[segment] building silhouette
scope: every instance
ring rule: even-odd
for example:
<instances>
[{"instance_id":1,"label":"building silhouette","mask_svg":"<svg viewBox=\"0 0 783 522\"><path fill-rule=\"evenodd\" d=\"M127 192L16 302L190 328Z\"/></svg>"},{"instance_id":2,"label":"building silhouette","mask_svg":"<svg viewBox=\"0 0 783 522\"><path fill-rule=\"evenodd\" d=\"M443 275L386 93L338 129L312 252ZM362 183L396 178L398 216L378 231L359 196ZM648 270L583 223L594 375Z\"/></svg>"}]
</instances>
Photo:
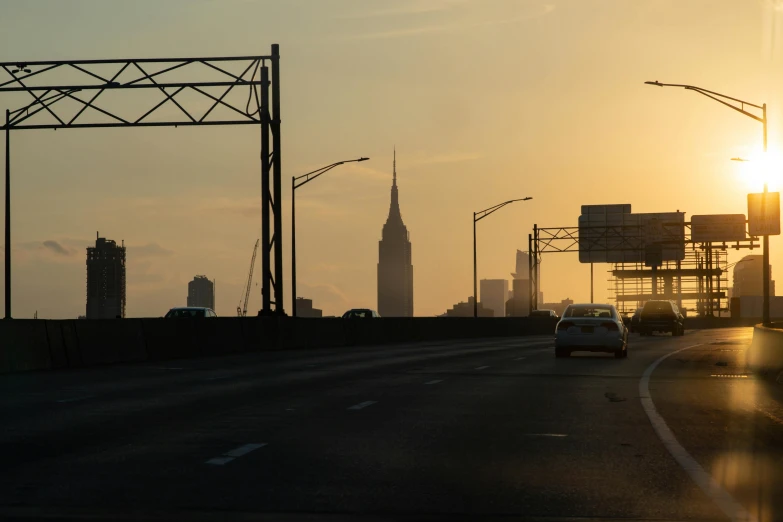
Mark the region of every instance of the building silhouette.
<instances>
[{"instance_id":1,"label":"building silhouette","mask_svg":"<svg viewBox=\"0 0 783 522\"><path fill-rule=\"evenodd\" d=\"M215 306L215 294L214 283L208 279L205 275L196 275L192 281L188 283L187 307L203 307L210 308L214 310Z\"/></svg>"},{"instance_id":2,"label":"building silhouette","mask_svg":"<svg viewBox=\"0 0 783 522\"><path fill-rule=\"evenodd\" d=\"M321 309L313 308L313 303L312 299L308 299L301 297L296 297L296 303L297 317L315 318L319 318L323 317L323 313Z\"/></svg>"},{"instance_id":3,"label":"building silhouette","mask_svg":"<svg viewBox=\"0 0 783 522\"><path fill-rule=\"evenodd\" d=\"M391 190L391 202L388 217L382 231L382 238L379 244L379 260L377 268L377 285L378 313L383 317L413 317L413 267L411 261L411 245L408 231L403 222L399 206L396 173L396 150L395 148L393 167L393 182Z\"/></svg>"},{"instance_id":4,"label":"building silhouette","mask_svg":"<svg viewBox=\"0 0 783 522\"><path fill-rule=\"evenodd\" d=\"M123 244L119 247L115 241L102 238L97 233L95 247L88 247L86 263L87 269L87 292L86 319L124 318L126 305L126 249Z\"/></svg>"},{"instance_id":5,"label":"building silhouette","mask_svg":"<svg viewBox=\"0 0 783 522\"><path fill-rule=\"evenodd\" d=\"M505 304L508 298L508 280L502 279L480 279L479 293L480 291L479 301L483 304L485 308L492 310L494 317L505 317Z\"/></svg>"},{"instance_id":6,"label":"building silhouette","mask_svg":"<svg viewBox=\"0 0 783 522\"><path fill-rule=\"evenodd\" d=\"M455 304L442 315L445 317L474 317L474 300L473 296L469 296L467 302L460 302ZM477 313L478 317L493 317L493 311L487 308L480 302L477 305Z\"/></svg>"}]
</instances>

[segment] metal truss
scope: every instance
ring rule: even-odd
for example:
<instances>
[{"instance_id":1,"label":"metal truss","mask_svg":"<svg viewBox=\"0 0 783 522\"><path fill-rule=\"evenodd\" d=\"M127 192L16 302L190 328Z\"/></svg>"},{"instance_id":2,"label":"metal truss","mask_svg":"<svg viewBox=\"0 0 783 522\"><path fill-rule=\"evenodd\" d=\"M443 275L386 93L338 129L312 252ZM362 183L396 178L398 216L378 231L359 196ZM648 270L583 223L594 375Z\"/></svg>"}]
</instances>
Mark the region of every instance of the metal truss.
<instances>
[{"instance_id":1,"label":"metal truss","mask_svg":"<svg viewBox=\"0 0 783 522\"><path fill-rule=\"evenodd\" d=\"M11 318L10 131L44 129L232 125L259 125L261 129L262 285L262 314L283 314L283 276L282 257L280 92L279 45L273 44L269 55L226 57L44 61L0 63L0 100L7 106L14 104L15 109L7 109L4 129L6 136L5 263L5 318ZM151 100L142 99L142 93L150 93ZM274 253L274 273L271 269Z\"/></svg>"},{"instance_id":2,"label":"metal truss","mask_svg":"<svg viewBox=\"0 0 783 522\"><path fill-rule=\"evenodd\" d=\"M614 279L624 281L615 289L616 301L644 300L638 295L625 295L625 280L638 279L642 282L645 278L652 279L647 292L655 295L660 282L670 277L677 277L679 289L683 277L692 278L699 287L682 298L697 299L699 312L705 314L721 310L720 299L726 295L720 291L721 281L725 281L725 252L729 249L752 249L760 247L759 237L751 237L743 241L716 243L693 242L691 238L691 223L684 222L684 236L674 230L674 224L664 223L661 239L656 244L670 247L684 244L687 249L705 254L694 266L681 267L679 262L664 261L665 270L646 269L643 262L612 263L616 267L612 272ZM580 237L580 227L554 227L540 228L534 224L533 233L528 235L530 295L530 310L537 309L540 290L540 266L542 254L593 252L638 252L645 249L646 238L644 226L630 225L581 227L583 233ZM718 292L713 291L714 277L717 281Z\"/></svg>"}]
</instances>

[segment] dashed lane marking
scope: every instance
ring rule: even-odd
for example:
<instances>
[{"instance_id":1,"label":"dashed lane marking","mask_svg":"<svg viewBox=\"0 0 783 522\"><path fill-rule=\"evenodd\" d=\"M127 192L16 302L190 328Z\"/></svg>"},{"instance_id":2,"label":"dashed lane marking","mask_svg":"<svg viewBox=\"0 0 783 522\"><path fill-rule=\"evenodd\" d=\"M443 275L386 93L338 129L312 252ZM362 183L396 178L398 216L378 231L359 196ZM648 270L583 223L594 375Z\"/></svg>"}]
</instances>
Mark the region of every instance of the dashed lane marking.
<instances>
[{"instance_id":1,"label":"dashed lane marking","mask_svg":"<svg viewBox=\"0 0 783 522\"><path fill-rule=\"evenodd\" d=\"M483 370L488 368L491 366L482 366L475 368L475 370Z\"/></svg>"},{"instance_id":2,"label":"dashed lane marking","mask_svg":"<svg viewBox=\"0 0 783 522\"><path fill-rule=\"evenodd\" d=\"M349 410L360 410L367 407L377 403L377 401L365 401L347 408Z\"/></svg>"},{"instance_id":3,"label":"dashed lane marking","mask_svg":"<svg viewBox=\"0 0 783 522\"><path fill-rule=\"evenodd\" d=\"M69 403L76 402L88 399L95 397L94 395L89 395L87 396L83 396L64 399L57 400L56 402L59 403Z\"/></svg>"},{"instance_id":4,"label":"dashed lane marking","mask_svg":"<svg viewBox=\"0 0 783 522\"><path fill-rule=\"evenodd\" d=\"M210 459L205 462L206 464L222 466L238 458L267 445L266 443L251 443L240 446L222 454L221 456Z\"/></svg>"},{"instance_id":5,"label":"dashed lane marking","mask_svg":"<svg viewBox=\"0 0 783 522\"><path fill-rule=\"evenodd\" d=\"M517 361L526 359L526 357L521 357L514 359L517 360Z\"/></svg>"},{"instance_id":6,"label":"dashed lane marking","mask_svg":"<svg viewBox=\"0 0 783 522\"><path fill-rule=\"evenodd\" d=\"M428 385L432 385L437 384L443 382L442 380L433 380L426 382L423 384Z\"/></svg>"},{"instance_id":7,"label":"dashed lane marking","mask_svg":"<svg viewBox=\"0 0 783 522\"><path fill-rule=\"evenodd\" d=\"M675 436L663 418L657 411L650 395L649 388L650 377L658 365L667 358L679 352L702 345L697 344L676 350L662 356L652 363L645 371L639 383L639 392L641 403L656 433L669 452L689 476L724 513L733 522L756 522L757 519L753 516L726 491L687 451L677 440Z\"/></svg>"}]
</instances>

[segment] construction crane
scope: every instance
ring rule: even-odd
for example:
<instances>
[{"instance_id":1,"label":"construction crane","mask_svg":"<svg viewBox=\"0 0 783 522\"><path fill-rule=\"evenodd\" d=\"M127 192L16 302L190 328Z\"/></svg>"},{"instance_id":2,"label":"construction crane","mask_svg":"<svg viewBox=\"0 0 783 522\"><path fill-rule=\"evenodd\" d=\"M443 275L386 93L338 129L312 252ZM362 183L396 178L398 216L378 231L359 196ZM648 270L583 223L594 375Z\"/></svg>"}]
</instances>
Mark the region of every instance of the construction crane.
<instances>
[{"instance_id":1,"label":"construction crane","mask_svg":"<svg viewBox=\"0 0 783 522\"><path fill-rule=\"evenodd\" d=\"M252 283L252 279L256 256L259 243L259 240L257 239L253 250L247 283L246 291L244 297L244 302L239 303L243 306L238 306L237 309L238 316L243 317L247 316L247 309L249 297L251 290Z\"/></svg>"}]
</instances>

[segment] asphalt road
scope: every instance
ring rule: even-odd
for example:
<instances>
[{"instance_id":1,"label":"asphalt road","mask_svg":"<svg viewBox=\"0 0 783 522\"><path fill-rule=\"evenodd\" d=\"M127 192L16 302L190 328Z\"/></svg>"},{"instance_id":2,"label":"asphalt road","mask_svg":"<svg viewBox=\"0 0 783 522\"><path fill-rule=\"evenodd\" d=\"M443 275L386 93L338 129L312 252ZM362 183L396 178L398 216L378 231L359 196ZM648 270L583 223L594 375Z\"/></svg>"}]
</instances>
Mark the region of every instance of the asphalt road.
<instances>
[{"instance_id":1,"label":"asphalt road","mask_svg":"<svg viewBox=\"0 0 783 522\"><path fill-rule=\"evenodd\" d=\"M550 336L365 348L278 352L140 365L0 376L0 517L10 520L495 520L727 520L748 514L761 522L783 519L783 385L748 376L743 364L752 329L689 331L684 337L631 337L628 360L601 354L577 354L568 359L555 359Z\"/></svg>"}]
</instances>

